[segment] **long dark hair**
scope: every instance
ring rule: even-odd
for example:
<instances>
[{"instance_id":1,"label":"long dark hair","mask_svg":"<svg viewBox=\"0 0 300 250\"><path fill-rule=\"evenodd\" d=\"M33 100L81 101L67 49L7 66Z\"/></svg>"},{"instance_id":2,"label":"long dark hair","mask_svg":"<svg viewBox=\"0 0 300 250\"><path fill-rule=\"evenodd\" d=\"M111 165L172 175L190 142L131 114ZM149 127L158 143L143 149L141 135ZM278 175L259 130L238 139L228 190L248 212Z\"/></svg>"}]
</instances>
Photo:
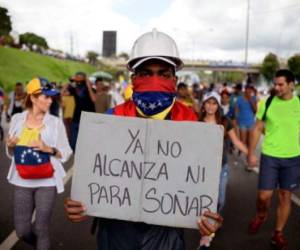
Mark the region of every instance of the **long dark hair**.
<instances>
[{"instance_id":1,"label":"long dark hair","mask_svg":"<svg viewBox=\"0 0 300 250\"><path fill-rule=\"evenodd\" d=\"M31 96L35 96L33 97L38 98L39 95L41 95L41 93L38 93L34 94L27 94L25 98L25 108L27 109L31 109L33 106L33 104L31 100Z\"/></svg>"},{"instance_id":2,"label":"long dark hair","mask_svg":"<svg viewBox=\"0 0 300 250\"><path fill-rule=\"evenodd\" d=\"M221 107L218 103L214 98L214 100L218 105L218 108L215 114L215 116L216 124L221 125L225 128L224 131L224 137L226 134L227 120L223 113L222 107ZM199 121L205 122L204 121L204 120L206 116L207 113L206 113L204 105L209 99L202 103L199 116Z\"/></svg>"}]
</instances>

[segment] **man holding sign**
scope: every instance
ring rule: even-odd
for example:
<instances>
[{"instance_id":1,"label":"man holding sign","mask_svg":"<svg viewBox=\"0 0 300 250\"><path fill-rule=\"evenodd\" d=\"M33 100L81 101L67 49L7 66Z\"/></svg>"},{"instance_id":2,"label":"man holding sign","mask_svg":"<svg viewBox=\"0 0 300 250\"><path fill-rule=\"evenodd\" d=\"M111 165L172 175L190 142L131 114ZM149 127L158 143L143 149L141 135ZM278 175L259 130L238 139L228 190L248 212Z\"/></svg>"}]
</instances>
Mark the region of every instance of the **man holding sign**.
<instances>
[{"instance_id":1,"label":"man holding sign","mask_svg":"<svg viewBox=\"0 0 300 250\"><path fill-rule=\"evenodd\" d=\"M114 108L108 113L120 116L139 117L160 120L187 121L197 121L198 119L194 112L190 109L175 101L176 83L177 79L175 73L178 70L182 68L183 64L179 57L177 46L173 39L167 35L154 29L153 31L145 34L138 38L134 44L132 51L131 58L127 65L129 70L133 72L132 78L133 90L133 94L132 99ZM99 218L98 243L98 249L103 250L180 250L184 250L183 229L147 224L140 222L136 222ZM211 235L219 228L222 222L221 216L212 212L206 211L199 219L198 223L199 229L201 235ZM69 219L74 222L78 222L83 221L86 217L84 204L70 199L65 199L65 210ZM133 138L136 135L131 134Z\"/></svg>"}]
</instances>

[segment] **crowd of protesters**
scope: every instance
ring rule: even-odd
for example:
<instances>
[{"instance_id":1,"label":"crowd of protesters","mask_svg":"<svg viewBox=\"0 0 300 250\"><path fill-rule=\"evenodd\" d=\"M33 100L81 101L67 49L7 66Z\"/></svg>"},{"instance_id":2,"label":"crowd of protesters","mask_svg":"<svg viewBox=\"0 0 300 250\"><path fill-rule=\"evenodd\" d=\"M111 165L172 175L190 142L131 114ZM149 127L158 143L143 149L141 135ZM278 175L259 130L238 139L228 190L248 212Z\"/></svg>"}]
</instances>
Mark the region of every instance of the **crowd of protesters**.
<instances>
[{"instance_id":1,"label":"crowd of protesters","mask_svg":"<svg viewBox=\"0 0 300 250\"><path fill-rule=\"evenodd\" d=\"M222 170L220 176L220 184L218 210L221 214L225 203L225 199L226 187L228 180L230 166L229 167L227 157L228 152L232 152L234 148L247 155L250 145L249 137L254 127L258 103L257 91L254 84L247 84L244 86L240 83L229 86L227 84L219 85L212 84L207 87L204 84L196 83L190 86L183 82L177 83L176 100L195 112L198 116L199 121L211 123L221 124L225 127L223 160L222 161ZM62 86L56 86L56 83L50 83L52 87L59 90L55 95L51 97L51 102L47 111L54 116L61 117L66 131L66 135L73 151L75 150L80 120L80 115L82 111L105 113L123 100L122 93L116 92L112 93L112 84L103 79L98 78L92 83L84 72L78 72L69 78L69 83ZM13 91L8 94L8 101L4 101L5 94L1 89L0 94L1 115L3 112L7 122L10 122L12 117L16 114L28 110L28 93L21 82L17 82ZM27 235L31 233L28 227L22 237L29 243L36 242ZM202 245L209 246L212 239L211 237L202 237ZM245 161L245 170L252 170L254 166L249 166ZM9 146L19 145L10 138ZM0 126L1 140L4 136L2 126ZM18 219L16 219L16 227L24 227L18 224ZM22 190L16 190L16 198L18 192L22 193ZM18 207L15 203L17 213L18 213ZM113 96L118 95L118 100ZM11 124L11 129L16 125ZM18 204L18 198L14 201ZM48 244L46 239L45 243L40 244ZM27 218L31 218L30 213ZM126 99L132 98L127 96Z\"/></svg>"},{"instance_id":2,"label":"crowd of protesters","mask_svg":"<svg viewBox=\"0 0 300 250\"><path fill-rule=\"evenodd\" d=\"M230 88L225 84L217 90L213 84L208 89L202 88L202 99L191 101L192 96L198 96L194 92L195 87L191 88L188 94L188 86L182 83L178 86L178 100L190 107L199 114L200 121L222 124L225 131L223 155L223 163L227 152L232 152L233 145L239 150L238 155L242 152L246 155L245 170L252 171L257 165L257 160L254 152L261 136L264 135L261 152L261 157L259 167L259 177L256 214L249 224L249 234L257 234L261 227L267 220L272 197L275 191L279 192L275 226L270 242L279 250L288 250L288 243L283 233L291 210L291 193L300 186L300 155L299 136L300 106L299 97L295 95L295 76L290 70L282 69L277 71L274 77L274 84L270 90L268 96L262 96L261 101L255 86L252 82L244 85L239 83ZM227 161L222 166L220 178L219 201L219 208L224 207L226 185L229 172L229 167ZM208 247L212 238L207 236L201 239L200 244ZM200 105L195 108L194 103ZM231 139L231 144L227 139Z\"/></svg>"},{"instance_id":3,"label":"crowd of protesters","mask_svg":"<svg viewBox=\"0 0 300 250\"><path fill-rule=\"evenodd\" d=\"M78 132L78 128L80 119L80 115L82 111L104 113L109 109L123 102L122 92L117 90L114 84L105 79L100 78L96 78L94 82L90 81L84 72L77 72L74 76L70 76L68 83L59 86L54 82L50 82L53 86L59 90L58 94L52 97L52 102L48 113L58 117L62 117L66 128L68 138L73 149L75 149L76 140ZM27 94L25 88L25 84L18 82L14 85L14 90L7 94L4 93L3 89L0 89L0 113L4 115L7 122L10 122L12 115L23 112L26 108L25 102ZM2 126L0 128L0 135L2 140L4 136Z\"/></svg>"},{"instance_id":4,"label":"crowd of protesters","mask_svg":"<svg viewBox=\"0 0 300 250\"><path fill-rule=\"evenodd\" d=\"M63 192L62 180L65 175L62 163L66 162L75 150L82 111L104 113L125 110L127 104L133 105L158 96L157 91L165 90L167 84L171 84L162 96L169 101L162 103L168 112L162 109L153 114L141 106L137 107L138 115L134 108L136 116L154 119L158 114L161 119L166 119L174 106L183 110L187 120L220 125L224 127L224 142L217 214L208 214L218 222L214 228L203 222L199 222L201 236L200 249L205 249L209 247L215 231L221 226L223 209L226 199L226 187L230 170L228 154L236 148L238 156L241 152L246 155L245 170L252 170L257 161L253 153L261 133L265 133L265 141L261 166L263 173L260 177L256 217L250 222L249 233L256 233L267 218L270 201L274 190L279 186L279 201L276 225L271 241L280 250L287 250L287 242L283 235L283 230L290 211L291 190L299 185L298 175L300 149L298 139L300 115L295 118L290 116L289 108L293 109L294 114L298 114L300 109L294 110L300 101L293 94L295 80L292 72L285 70L278 71L275 77L275 97L269 101L260 101L256 87L254 83L226 85L211 84L207 86L196 82L191 86L183 82L176 83L177 78L174 72L182 67L180 59L173 60L163 57L147 57L142 62L132 61L128 67L133 71L132 82L121 94L119 86L99 77L93 83L84 72L78 72L71 76L68 83L60 86L43 78L34 78L25 85L19 82L15 84L15 88L8 96L8 102L4 102L4 92L0 90L1 117L2 111L10 125L6 143L8 156L12 159L8 180L15 187L14 206L14 224L18 237L40 250L50 248L49 231L49 223L57 193ZM101 239L108 238L112 235L111 228L119 232L119 226L128 228L128 233L146 229L145 225L126 222L117 225L110 221L106 223ZM67 215L71 221L84 220L82 203L68 199L64 202ZM281 134L276 137L277 131L270 122L270 116L279 128L285 125L276 116L276 107L280 109L284 105L286 110L285 117L294 129L289 132L289 141L283 138L286 128L279 129ZM156 81L155 91L150 92L144 91L144 84L150 84L150 80ZM36 222L33 228L31 223L33 208L36 208ZM157 235L165 231L166 227L152 227ZM178 238L179 245L175 248L170 247L165 249L184 249L182 241ZM102 240L102 249L120 249L111 248ZM128 241L125 233L119 240ZM36 172L37 165L44 170ZM274 139L278 147L273 149ZM168 230L180 235L179 231ZM125 105L118 105L126 99ZM1 137L3 140L3 130L1 126ZM135 239L134 233L129 236Z\"/></svg>"}]
</instances>

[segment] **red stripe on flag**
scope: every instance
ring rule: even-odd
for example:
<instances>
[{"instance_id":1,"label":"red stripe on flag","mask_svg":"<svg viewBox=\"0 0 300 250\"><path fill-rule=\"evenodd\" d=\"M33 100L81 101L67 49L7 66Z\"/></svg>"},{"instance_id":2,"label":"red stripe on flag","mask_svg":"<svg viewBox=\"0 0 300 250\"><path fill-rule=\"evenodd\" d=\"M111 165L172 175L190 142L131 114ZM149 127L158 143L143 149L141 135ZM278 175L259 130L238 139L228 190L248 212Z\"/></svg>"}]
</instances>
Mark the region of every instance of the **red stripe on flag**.
<instances>
[{"instance_id":1,"label":"red stripe on flag","mask_svg":"<svg viewBox=\"0 0 300 250\"><path fill-rule=\"evenodd\" d=\"M49 162L46 163L37 165L31 166L33 165L25 165L17 164L16 167L20 176L25 179L34 179L49 178L53 176L54 170L52 164Z\"/></svg>"},{"instance_id":2,"label":"red stripe on flag","mask_svg":"<svg viewBox=\"0 0 300 250\"><path fill-rule=\"evenodd\" d=\"M175 87L176 81L173 79L165 79L161 77L153 76L151 77L134 77L133 80L133 91L138 92L164 92L173 93L176 91Z\"/></svg>"}]
</instances>

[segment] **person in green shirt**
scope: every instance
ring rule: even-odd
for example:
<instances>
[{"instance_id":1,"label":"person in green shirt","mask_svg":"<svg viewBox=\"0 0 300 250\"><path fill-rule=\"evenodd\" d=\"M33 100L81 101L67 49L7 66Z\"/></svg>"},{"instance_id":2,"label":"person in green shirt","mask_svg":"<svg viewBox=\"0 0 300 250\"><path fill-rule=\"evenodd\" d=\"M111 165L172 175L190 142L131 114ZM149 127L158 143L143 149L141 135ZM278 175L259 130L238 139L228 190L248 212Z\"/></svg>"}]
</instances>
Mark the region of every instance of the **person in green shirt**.
<instances>
[{"instance_id":1,"label":"person in green shirt","mask_svg":"<svg viewBox=\"0 0 300 250\"><path fill-rule=\"evenodd\" d=\"M258 183L257 211L256 216L251 221L249 225L249 233L256 234L261 226L266 220L268 216L268 211L274 190L278 189L278 193L279 203L277 207L276 225L270 242L275 245L276 249L285 250L289 247L282 232L285 226L291 210L291 191L300 185L300 149L299 140L300 118L300 103L299 98L293 95L295 76L290 70L283 69L276 72L274 85L275 93L270 102L266 101L261 102L256 117L257 119L253 133L251 137L248 159L249 166L255 166L257 162L254 152L261 136L264 132L265 137L262 146L262 152L260 162L259 185Z\"/></svg>"}]
</instances>

